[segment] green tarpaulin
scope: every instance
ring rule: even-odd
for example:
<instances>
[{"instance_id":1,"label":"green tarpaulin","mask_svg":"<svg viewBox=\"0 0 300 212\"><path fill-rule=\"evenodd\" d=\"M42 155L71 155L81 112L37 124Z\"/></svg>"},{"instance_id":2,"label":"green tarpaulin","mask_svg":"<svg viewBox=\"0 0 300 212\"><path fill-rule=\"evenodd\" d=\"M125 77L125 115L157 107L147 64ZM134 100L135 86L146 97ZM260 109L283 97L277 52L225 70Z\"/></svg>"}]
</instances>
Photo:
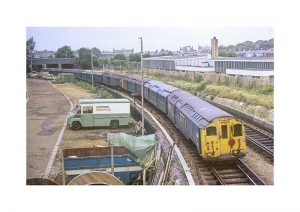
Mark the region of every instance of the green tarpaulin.
<instances>
[{"instance_id":1,"label":"green tarpaulin","mask_svg":"<svg viewBox=\"0 0 300 212\"><path fill-rule=\"evenodd\" d=\"M123 146L125 147L138 157L139 160L143 163L148 155L151 153L155 146L156 142L156 138L155 134L154 134L143 136L136 137L125 133L108 133L107 136L107 140L109 144L112 142L114 146Z\"/></svg>"}]
</instances>

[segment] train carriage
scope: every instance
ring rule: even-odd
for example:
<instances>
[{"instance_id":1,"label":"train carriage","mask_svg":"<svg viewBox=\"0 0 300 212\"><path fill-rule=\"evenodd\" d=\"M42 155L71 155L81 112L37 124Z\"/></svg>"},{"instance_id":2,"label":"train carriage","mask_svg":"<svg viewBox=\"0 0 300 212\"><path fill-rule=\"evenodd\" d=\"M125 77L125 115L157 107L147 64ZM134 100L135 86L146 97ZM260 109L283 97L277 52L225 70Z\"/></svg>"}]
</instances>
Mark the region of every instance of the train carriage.
<instances>
[{"instance_id":1,"label":"train carriage","mask_svg":"<svg viewBox=\"0 0 300 212\"><path fill-rule=\"evenodd\" d=\"M136 79L131 77L130 78L128 77L126 81L126 90L132 93L136 93Z\"/></svg>"},{"instance_id":2,"label":"train carriage","mask_svg":"<svg viewBox=\"0 0 300 212\"><path fill-rule=\"evenodd\" d=\"M97 71L94 75L93 79L94 77L94 83L97 84L102 84L102 76L103 72L101 71Z\"/></svg>"},{"instance_id":3,"label":"train carriage","mask_svg":"<svg viewBox=\"0 0 300 212\"><path fill-rule=\"evenodd\" d=\"M167 100L170 93L176 90L178 90L178 88L153 80L151 80L147 82L144 87L145 89L144 95L146 99L154 105L160 110L164 113L166 114L168 113L167 104Z\"/></svg>"},{"instance_id":4,"label":"train carriage","mask_svg":"<svg viewBox=\"0 0 300 212\"><path fill-rule=\"evenodd\" d=\"M120 88L121 87L121 83L122 75L116 74L111 74L110 79L110 84L111 86Z\"/></svg>"},{"instance_id":5,"label":"train carriage","mask_svg":"<svg viewBox=\"0 0 300 212\"><path fill-rule=\"evenodd\" d=\"M203 100L185 91L178 90L173 92L168 98L168 109L169 111L168 116L179 130L183 133L185 137L194 143L200 155L207 160L229 160L234 158L232 157L241 157L245 155L246 144L244 128L240 121L236 120L233 116L220 109L215 107Z\"/></svg>"},{"instance_id":6,"label":"train carriage","mask_svg":"<svg viewBox=\"0 0 300 212\"><path fill-rule=\"evenodd\" d=\"M91 83L92 83L92 77L93 79L92 73L88 72L90 73L87 73L86 77L86 81L87 81Z\"/></svg>"},{"instance_id":7,"label":"train carriage","mask_svg":"<svg viewBox=\"0 0 300 212\"><path fill-rule=\"evenodd\" d=\"M81 76L81 80L87 81L87 77L88 73L86 72L82 72Z\"/></svg>"},{"instance_id":8,"label":"train carriage","mask_svg":"<svg viewBox=\"0 0 300 212\"><path fill-rule=\"evenodd\" d=\"M136 83L136 93L134 94L141 95L141 88L142 90L141 83L144 87L145 83L146 83L151 79L145 78L143 80L143 84L142 82L142 78L137 78Z\"/></svg>"},{"instance_id":9,"label":"train carriage","mask_svg":"<svg viewBox=\"0 0 300 212\"><path fill-rule=\"evenodd\" d=\"M75 79L81 79L81 72L77 71L75 73L74 71L75 77Z\"/></svg>"},{"instance_id":10,"label":"train carriage","mask_svg":"<svg viewBox=\"0 0 300 212\"><path fill-rule=\"evenodd\" d=\"M107 73L103 73L102 78L102 83L106 85L110 85L110 74Z\"/></svg>"}]
</instances>

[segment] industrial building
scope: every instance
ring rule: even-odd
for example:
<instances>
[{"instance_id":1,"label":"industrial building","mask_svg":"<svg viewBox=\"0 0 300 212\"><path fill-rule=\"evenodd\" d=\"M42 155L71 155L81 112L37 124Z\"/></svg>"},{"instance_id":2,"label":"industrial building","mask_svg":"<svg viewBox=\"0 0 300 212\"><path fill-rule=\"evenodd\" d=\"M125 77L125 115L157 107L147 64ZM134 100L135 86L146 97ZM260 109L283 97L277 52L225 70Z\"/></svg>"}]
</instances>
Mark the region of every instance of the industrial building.
<instances>
[{"instance_id":1,"label":"industrial building","mask_svg":"<svg viewBox=\"0 0 300 212\"><path fill-rule=\"evenodd\" d=\"M171 70L188 71L198 71L203 72L210 71L214 71L214 70L209 64L209 60L208 56L181 56L175 55L177 56L168 56L158 57L144 58L143 61L143 67L149 69Z\"/></svg>"},{"instance_id":2,"label":"industrial building","mask_svg":"<svg viewBox=\"0 0 300 212\"><path fill-rule=\"evenodd\" d=\"M273 58L241 58L233 57L231 58L219 58L212 60L214 62L215 72L218 73L222 73L237 76L249 76L257 78L262 78L260 77L269 78L269 83L273 83L274 75L274 62Z\"/></svg>"}]
</instances>

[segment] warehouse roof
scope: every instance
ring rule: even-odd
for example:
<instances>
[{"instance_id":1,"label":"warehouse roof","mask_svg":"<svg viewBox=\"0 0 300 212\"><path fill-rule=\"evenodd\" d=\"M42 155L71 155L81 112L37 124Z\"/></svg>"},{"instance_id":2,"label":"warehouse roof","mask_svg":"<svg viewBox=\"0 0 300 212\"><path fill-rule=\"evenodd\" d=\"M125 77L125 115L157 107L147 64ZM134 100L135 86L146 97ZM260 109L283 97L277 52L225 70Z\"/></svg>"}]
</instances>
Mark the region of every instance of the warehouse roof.
<instances>
[{"instance_id":1,"label":"warehouse roof","mask_svg":"<svg viewBox=\"0 0 300 212\"><path fill-rule=\"evenodd\" d=\"M274 62L274 58L272 57L218 57L220 58L212 59L210 60L213 61L233 61L250 62Z\"/></svg>"},{"instance_id":2,"label":"warehouse roof","mask_svg":"<svg viewBox=\"0 0 300 212\"><path fill-rule=\"evenodd\" d=\"M173 55L171 56L167 56L155 57L143 58L143 60L175 60L186 59L201 58L205 58L205 56L185 56Z\"/></svg>"}]
</instances>

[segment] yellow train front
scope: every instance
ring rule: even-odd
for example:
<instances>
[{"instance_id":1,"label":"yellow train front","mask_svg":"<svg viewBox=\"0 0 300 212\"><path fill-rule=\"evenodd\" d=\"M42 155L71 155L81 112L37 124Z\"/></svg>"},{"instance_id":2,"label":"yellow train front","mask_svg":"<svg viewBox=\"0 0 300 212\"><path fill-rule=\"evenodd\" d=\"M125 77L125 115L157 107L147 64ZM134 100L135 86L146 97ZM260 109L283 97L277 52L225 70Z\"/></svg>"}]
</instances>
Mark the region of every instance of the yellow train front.
<instances>
[{"instance_id":1,"label":"yellow train front","mask_svg":"<svg viewBox=\"0 0 300 212\"><path fill-rule=\"evenodd\" d=\"M228 160L245 156L246 152L246 147L245 130L243 124L239 121L232 117L223 117L214 119L205 129L200 129L200 138L199 142L201 146L199 154L205 159L208 160Z\"/></svg>"},{"instance_id":2,"label":"yellow train front","mask_svg":"<svg viewBox=\"0 0 300 212\"><path fill-rule=\"evenodd\" d=\"M224 111L208 103L202 99L180 89L172 92L168 99L168 116L175 125L189 141L194 143L201 157L205 160L212 161L233 160L233 159L245 156L246 152L246 147L245 130L242 123L231 115Z\"/></svg>"}]
</instances>

